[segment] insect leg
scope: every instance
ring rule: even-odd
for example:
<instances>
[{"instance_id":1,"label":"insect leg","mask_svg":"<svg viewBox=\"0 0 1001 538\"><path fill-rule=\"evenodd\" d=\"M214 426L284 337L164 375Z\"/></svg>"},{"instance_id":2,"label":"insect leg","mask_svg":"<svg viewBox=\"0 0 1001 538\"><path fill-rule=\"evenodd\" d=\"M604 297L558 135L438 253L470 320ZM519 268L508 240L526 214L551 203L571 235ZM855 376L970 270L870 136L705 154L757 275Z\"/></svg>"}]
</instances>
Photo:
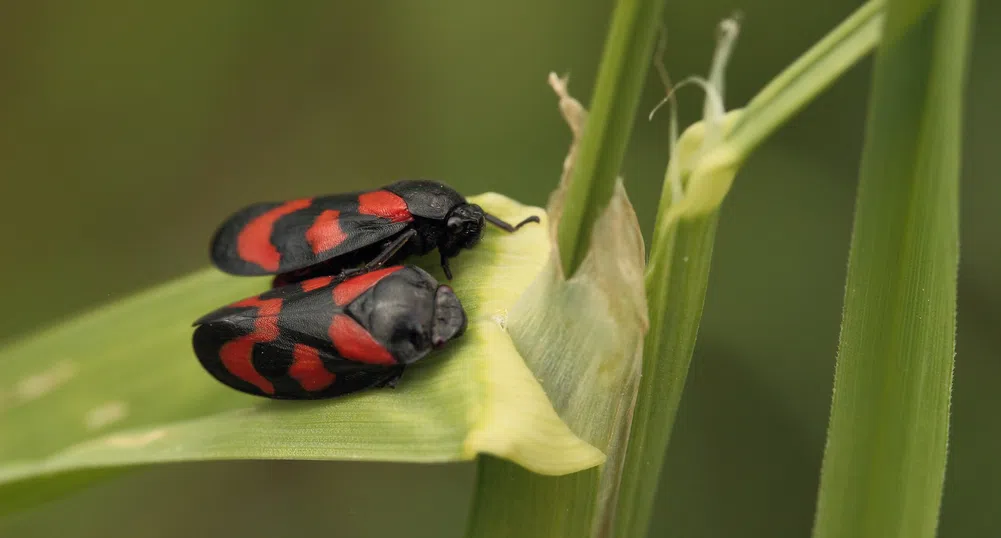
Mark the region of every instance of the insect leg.
<instances>
[{"instance_id":1,"label":"insect leg","mask_svg":"<svg viewBox=\"0 0 1001 538\"><path fill-rule=\"evenodd\" d=\"M400 380L401 379L405 369L405 365L399 365L391 370L384 379L379 382L373 387L380 388L384 387L386 388L395 389Z\"/></svg>"},{"instance_id":2,"label":"insect leg","mask_svg":"<svg viewBox=\"0 0 1001 538\"><path fill-rule=\"evenodd\" d=\"M441 266L444 272L447 279L450 280L452 279L452 273L449 266L448 258L443 252L440 258L441 262Z\"/></svg>"},{"instance_id":3,"label":"insect leg","mask_svg":"<svg viewBox=\"0 0 1001 538\"><path fill-rule=\"evenodd\" d=\"M537 216L531 216L518 223L517 225L512 225L499 218L488 213L484 213L484 218L490 223L508 232L513 232L529 222L534 222L539 223L541 219Z\"/></svg>"},{"instance_id":4,"label":"insect leg","mask_svg":"<svg viewBox=\"0 0 1001 538\"><path fill-rule=\"evenodd\" d=\"M347 269L340 274L338 278L347 278L372 271L379 268L387 262L411 239L417 235L417 230L410 229L401 234L384 248L380 254L360 268Z\"/></svg>"}]
</instances>

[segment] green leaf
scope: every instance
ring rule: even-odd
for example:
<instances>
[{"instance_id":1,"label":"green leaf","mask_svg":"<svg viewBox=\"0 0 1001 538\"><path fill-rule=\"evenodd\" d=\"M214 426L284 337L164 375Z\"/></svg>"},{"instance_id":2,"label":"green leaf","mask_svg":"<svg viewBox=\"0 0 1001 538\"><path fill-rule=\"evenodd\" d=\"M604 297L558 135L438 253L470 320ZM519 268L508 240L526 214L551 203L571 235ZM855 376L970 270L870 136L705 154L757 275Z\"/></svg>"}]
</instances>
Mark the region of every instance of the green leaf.
<instances>
[{"instance_id":1,"label":"green leaf","mask_svg":"<svg viewBox=\"0 0 1001 538\"><path fill-rule=\"evenodd\" d=\"M615 536L624 538L643 535L648 529L664 455L683 393L699 327L708 280L719 209L746 157L766 138L871 49L878 40L882 29L882 0L873 0L859 9L788 67L751 100L746 108L724 111L724 70L738 32L737 20L729 19L721 22L717 48L707 80L691 77L681 84L698 83L706 93L703 120L690 126L675 141L676 117L672 101L670 160L665 176L646 277L651 329L645 343L643 369L623 472L620 497L616 509Z\"/></svg>"},{"instance_id":2,"label":"green leaf","mask_svg":"<svg viewBox=\"0 0 1001 538\"><path fill-rule=\"evenodd\" d=\"M950 397L954 362L957 270L962 99L974 1L970 0L932 1L888 0L884 36L877 53L849 259L842 324L827 444L823 466L814 536L821 538L933 538L936 531L947 457Z\"/></svg>"},{"instance_id":3,"label":"green leaf","mask_svg":"<svg viewBox=\"0 0 1001 538\"><path fill-rule=\"evenodd\" d=\"M644 335L648 327L643 283L644 246L637 219L620 180L616 182L613 196L596 221L584 261L572 277L564 278L559 251L554 248L545 267L512 309L508 326L516 345L565 422L581 437L609 456L601 467L561 477L542 477L493 458L482 458L469 535L478 537L509 536L515 527L519 537L602 536L610 527L641 362ZM564 213L567 182L572 173L577 137L584 129L586 111L566 93L565 81L551 76L550 81L561 99L560 106L575 136L559 188L551 197L547 213L556 221Z\"/></svg>"},{"instance_id":4,"label":"green leaf","mask_svg":"<svg viewBox=\"0 0 1001 538\"><path fill-rule=\"evenodd\" d=\"M410 367L397 388L368 391L330 400L308 402L274 401L241 394L221 385L204 372L191 351L192 320L216 307L267 289L268 279L230 277L214 270L204 271L101 309L5 349L0 356L6 372L0 391L0 506L7 510L34 502L124 467L167 462L244 459L374 460L408 462L469 461L482 452L506 458L534 472L560 476L602 463L604 454L574 435L561 421L504 329L507 313L546 262L550 248L544 211L527 207L494 193L470 199L501 218L516 221L533 214L543 217L542 225L524 227L515 235L489 230L480 245L454 259L452 285L471 318L468 332L442 352ZM436 256L428 255L420 264L442 279Z\"/></svg>"}]
</instances>

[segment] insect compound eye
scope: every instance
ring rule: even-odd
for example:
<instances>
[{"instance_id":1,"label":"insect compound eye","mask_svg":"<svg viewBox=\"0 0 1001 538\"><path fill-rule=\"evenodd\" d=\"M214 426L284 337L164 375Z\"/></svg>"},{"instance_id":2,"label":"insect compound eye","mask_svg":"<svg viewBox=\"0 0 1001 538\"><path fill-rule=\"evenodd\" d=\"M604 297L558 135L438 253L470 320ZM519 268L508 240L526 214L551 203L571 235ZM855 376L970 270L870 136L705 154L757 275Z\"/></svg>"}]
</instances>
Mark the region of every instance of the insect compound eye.
<instances>
[{"instance_id":1,"label":"insect compound eye","mask_svg":"<svg viewBox=\"0 0 1001 538\"><path fill-rule=\"evenodd\" d=\"M449 230L454 231L460 231L463 227L463 219L459 216L452 216L447 219L447 226Z\"/></svg>"}]
</instances>

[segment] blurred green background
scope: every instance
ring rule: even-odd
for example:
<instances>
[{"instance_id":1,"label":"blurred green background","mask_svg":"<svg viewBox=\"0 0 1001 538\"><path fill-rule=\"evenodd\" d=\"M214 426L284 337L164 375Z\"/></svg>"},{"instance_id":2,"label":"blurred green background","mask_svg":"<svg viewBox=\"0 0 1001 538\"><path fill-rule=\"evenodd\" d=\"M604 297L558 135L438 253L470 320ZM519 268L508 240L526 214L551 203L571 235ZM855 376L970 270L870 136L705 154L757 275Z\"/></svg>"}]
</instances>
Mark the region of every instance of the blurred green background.
<instances>
[{"instance_id":1,"label":"blurred green background","mask_svg":"<svg viewBox=\"0 0 1001 538\"><path fill-rule=\"evenodd\" d=\"M0 233L4 247L0 291L4 301L0 340L8 340L206 265L208 236L227 213L249 202L376 186L404 177L436 177L469 194L492 190L541 206L557 180L569 137L545 80L549 70L571 73L571 91L587 103L613 2L599 1L276 2L246 1L46 1L0 3ZM698 349L662 482L652 537L800 537L809 535L825 433L871 62L865 61L801 113L750 160L724 205ZM166 466L128 474L32 510L0 519L0 537L223 536L461 537L474 477L474 465L434 466L290 462L243 462ZM1001 19L1001 4L980 3L968 96L963 185L959 321L951 448L940 536L983 537L1001 534L1001 280L1001 190L997 127L1001 122L1001 35L991 31ZM743 31L729 72L728 105L739 105L860 3L753 0L742 4L714 1L668 3L668 66L675 78L707 71L716 22L737 7L744 13ZM665 114L653 122L639 121L624 174L644 230L649 233L666 158ZM684 121L696 119L701 96L693 89L682 93ZM644 116L663 93L652 76L643 103Z\"/></svg>"}]
</instances>

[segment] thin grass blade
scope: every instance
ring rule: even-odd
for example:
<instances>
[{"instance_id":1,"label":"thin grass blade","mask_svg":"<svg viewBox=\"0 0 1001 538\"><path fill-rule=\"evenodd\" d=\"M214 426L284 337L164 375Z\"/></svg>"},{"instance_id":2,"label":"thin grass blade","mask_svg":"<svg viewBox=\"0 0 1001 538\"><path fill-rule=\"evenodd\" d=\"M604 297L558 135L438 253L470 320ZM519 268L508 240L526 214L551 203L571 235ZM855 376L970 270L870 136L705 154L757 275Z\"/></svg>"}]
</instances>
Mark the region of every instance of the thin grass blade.
<instances>
[{"instance_id":1,"label":"thin grass blade","mask_svg":"<svg viewBox=\"0 0 1001 538\"><path fill-rule=\"evenodd\" d=\"M877 53L850 253L833 400L814 531L815 538L933 538L936 533L948 448L950 398L955 347L956 291L959 246L958 229L962 99L974 1L970 0L933 1L888 0L884 36Z\"/></svg>"}]
</instances>

